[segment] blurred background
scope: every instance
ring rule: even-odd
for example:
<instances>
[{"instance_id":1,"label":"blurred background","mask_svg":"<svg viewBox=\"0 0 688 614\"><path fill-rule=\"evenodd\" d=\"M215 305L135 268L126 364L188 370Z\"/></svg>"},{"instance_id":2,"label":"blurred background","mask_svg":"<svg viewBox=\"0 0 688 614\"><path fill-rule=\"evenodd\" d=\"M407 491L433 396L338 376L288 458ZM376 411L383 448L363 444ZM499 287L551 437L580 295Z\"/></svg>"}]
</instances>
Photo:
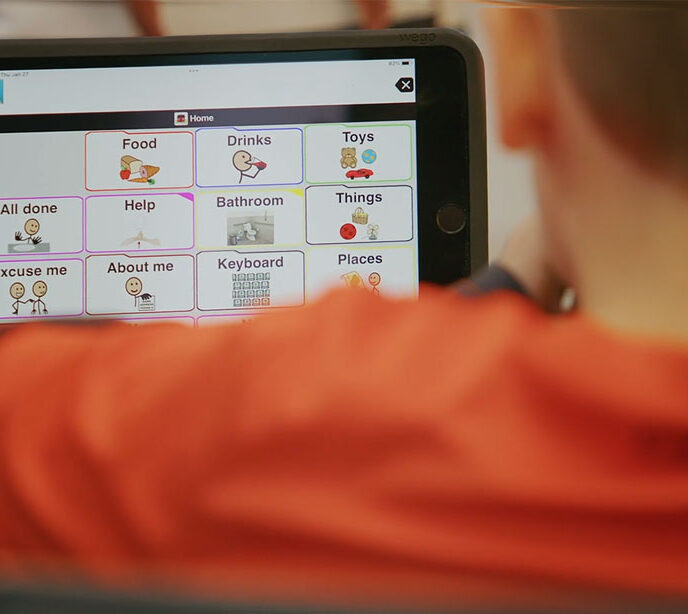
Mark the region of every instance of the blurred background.
<instances>
[{"instance_id":1,"label":"blurred background","mask_svg":"<svg viewBox=\"0 0 688 614\"><path fill-rule=\"evenodd\" d=\"M461 0L149 0L0 0L0 37L9 38L111 37L116 36L221 34L289 32L360 28L440 26L463 29L476 40L484 55L486 68L488 107L488 153L490 254L492 258L499 253L509 232L534 206L535 198L530 163L524 156L506 151L500 144L493 105L494 93L492 86L490 56L480 18L482 10L490 10L486 3Z\"/></svg>"}]
</instances>

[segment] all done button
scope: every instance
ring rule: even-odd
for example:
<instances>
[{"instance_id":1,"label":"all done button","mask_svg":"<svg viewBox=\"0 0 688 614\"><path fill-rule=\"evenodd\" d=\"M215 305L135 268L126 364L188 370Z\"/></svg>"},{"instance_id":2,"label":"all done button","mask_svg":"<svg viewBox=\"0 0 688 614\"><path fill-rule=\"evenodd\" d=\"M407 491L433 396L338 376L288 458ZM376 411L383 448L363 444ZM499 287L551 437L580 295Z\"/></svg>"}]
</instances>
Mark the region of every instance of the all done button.
<instances>
[{"instance_id":1,"label":"all done button","mask_svg":"<svg viewBox=\"0 0 688 614\"><path fill-rule=\"evenodd\" d=\"M23 254L28 256L51 253L56 254L79 253L83 244L83 200L79 197L62 197L58 198L19 199L0 200L0 254Z\"/></svg>"}]
</instances>

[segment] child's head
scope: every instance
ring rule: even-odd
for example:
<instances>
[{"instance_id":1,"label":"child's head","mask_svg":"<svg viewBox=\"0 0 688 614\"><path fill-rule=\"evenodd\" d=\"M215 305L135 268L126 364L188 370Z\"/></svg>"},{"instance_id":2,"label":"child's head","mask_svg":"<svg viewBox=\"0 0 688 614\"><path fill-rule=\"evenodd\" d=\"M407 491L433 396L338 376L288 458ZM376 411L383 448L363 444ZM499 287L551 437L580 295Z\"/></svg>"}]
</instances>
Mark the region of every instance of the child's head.
<instances>
[{"instance_id":1,"label":"child's head","mask_svg":"<svg viewBox=\"0 0 688 614\"><path fill-rule=\"evenodd\" d=\"M541 71L546 63L549 69L563 68L572 85L599 126L617 144L649 166L686 176L685 170L688 166L688 123L685 116L688 103L688 75L685 64L688 54L688 8L666 8L675 3L648 0L633 3L562 0L558 2L547 1L546 5L579 6L589 5L594 8L524 10L514 9L493 12L499 22L493 31L499 48L512 52L519 48L511 65L535 58L533 51L548 51L539 56L539 61L527 67L522 64L514 77L523 78L525 71L546 81L548 76L532 74L531 69ZM547 102L551 92L540 91L541 105ZM545 2L529 2L535 6ZM504 94L516 93L511 89Z\"/></svg>"},{"instance_id":2,"label":"child's head","mask_svg":"<svg viewBox=\"0 0 688 614\"><path fill-rule=\"evenodd\" d=\"M560 11L555 15L556 29L564 63L578 91L598 123L617 144L647 167L685 181L688 164L688 124L686 110L688 103L688 74L686 70L688 55L688 6L683 9L670 10L666 8L651 10L608 9ZM648 4L662 5L660 1Z\"/></svg>"},{"instance_id":3,"label":"child's head","mask_svg":"<svg viewBox=\"0 0 688 614\"><path fill-rule=\"evenodd\" d=\"M627 3L623 2L570 1L554 2L545 0L528 4L574 5L594 8L504 8L487 10L495 58L502 138L509 147L528 149L535 157L538 188L547 238L557 255L555 265L561 275L571 281L582 250L594 251L603 244L601 235L594 246L588 237L604 228L608 237L622 220L620 212L626 217L643 216L661 191L666 200L688 200L688 72L684 64L688 54L688 9L668 8L666 2Z\"/></svg>"}]
</instances>

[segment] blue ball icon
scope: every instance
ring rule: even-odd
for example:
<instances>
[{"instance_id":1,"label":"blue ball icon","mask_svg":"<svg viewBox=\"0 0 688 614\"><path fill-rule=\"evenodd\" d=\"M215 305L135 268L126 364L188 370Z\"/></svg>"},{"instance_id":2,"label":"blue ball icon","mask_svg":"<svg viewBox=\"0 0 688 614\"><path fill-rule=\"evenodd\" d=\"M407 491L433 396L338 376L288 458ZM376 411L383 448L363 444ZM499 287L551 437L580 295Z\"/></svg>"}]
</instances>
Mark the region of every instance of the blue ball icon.
<instances>
[{"instance_id":1,"label":"blue ball icon","mask_svg":"<svg viewBox=\"0 0 688 614\"><path fill-rule=\"evenodd\" d=\"M367 164L372 164L376 161L377 157L376 151L372 149L368 149L363 152L361 157L362 157L363 162Z\"/></svg>"}]
</instances>

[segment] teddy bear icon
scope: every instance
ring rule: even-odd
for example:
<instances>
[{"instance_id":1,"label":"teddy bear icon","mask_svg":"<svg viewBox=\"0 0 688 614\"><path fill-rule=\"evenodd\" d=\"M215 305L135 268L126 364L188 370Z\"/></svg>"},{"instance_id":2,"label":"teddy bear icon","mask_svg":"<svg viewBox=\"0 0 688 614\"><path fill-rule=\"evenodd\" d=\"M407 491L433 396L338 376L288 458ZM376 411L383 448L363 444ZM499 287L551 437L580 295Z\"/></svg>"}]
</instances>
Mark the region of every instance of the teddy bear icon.
<instances>
[{"instance_id":1,"label":"teddy bear icon","mask_svg":"<svg viewBox=\"0 0 688 614\"><path fill-rule=\"evenodd\" d=\"M354 169L357 165L357 161L356 148L352 147L345 147L341 149L341 161L340 161L342 169L350 168Z\"/></svg>"}]
</instances>

